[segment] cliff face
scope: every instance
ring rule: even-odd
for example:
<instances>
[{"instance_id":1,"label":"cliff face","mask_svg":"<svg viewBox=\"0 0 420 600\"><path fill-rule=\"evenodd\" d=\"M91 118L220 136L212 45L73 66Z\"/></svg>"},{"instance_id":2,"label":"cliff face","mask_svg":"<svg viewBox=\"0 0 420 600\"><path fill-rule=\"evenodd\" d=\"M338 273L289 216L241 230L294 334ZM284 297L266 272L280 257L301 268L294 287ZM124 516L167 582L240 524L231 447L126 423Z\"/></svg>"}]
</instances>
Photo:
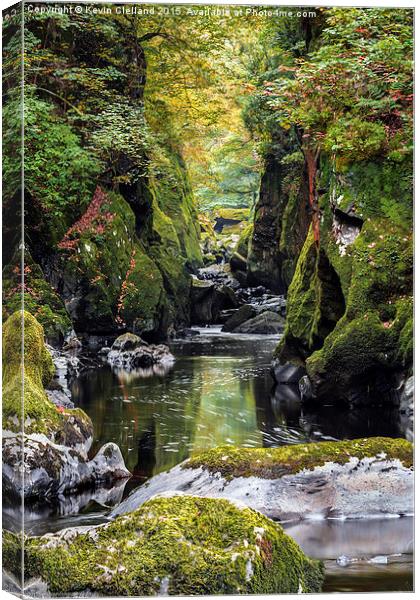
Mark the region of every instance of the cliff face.
<instances>
[{"instance_id":1,"label":"cliff face","mask_svg":"<svg viewBox=\"0 0 420 600\"><path fill-rule=\"evenodd\" d=\"M401 376L412 369L412 257L410 166L409 161L396 163L384 161L354 163L340 172L333 170L329 159L323 159L319 171L320 187L328 190L319 197L320 212L320 242L314 240L313 225L310 226L288 293L287 324L285 335L276 353L279 362L291 361L305 364L312 386L313 396L321 398L327 397L357 403L373 400L393 400L393 395L400 383ZM397 201L401 208L395 211Z\"/></svg>"},{"instance_id":2,"label":"cliff face","mask_svg":"<svg viewBox=\"0 0 420 600\"><path fill-rule=\"evenodd\" d=\"M303 245L310 220L307 197L307 178L303 157L297 148L293 153L293 148L284 135L285 144L280 156L269 156L266 160L265 168L261 181L259 197L256 207L247 263L247 280L250 285L262 285L279 293L285 293L292 279L299 253Z\"/></svg>"}]
</instances>

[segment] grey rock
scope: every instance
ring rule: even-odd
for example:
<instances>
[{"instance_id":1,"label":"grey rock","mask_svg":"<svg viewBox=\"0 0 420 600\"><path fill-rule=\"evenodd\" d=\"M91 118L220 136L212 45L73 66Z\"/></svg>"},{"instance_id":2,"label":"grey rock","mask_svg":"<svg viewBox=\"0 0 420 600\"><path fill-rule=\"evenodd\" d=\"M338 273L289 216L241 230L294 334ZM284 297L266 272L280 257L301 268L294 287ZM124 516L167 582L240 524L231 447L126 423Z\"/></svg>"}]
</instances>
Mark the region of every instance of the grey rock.
<instances>
[{"instance_id":1,"label":"grey rock","mask_svg":"<svg viewBox=\"0 0 420 600\"><path fill-rule=\"evenodd\" d=\"M157 365L170 365L174 363L175 359L166 345L150 345L143 341L140 337L130 333L126 333L116 339L112 346L110 351L106 353L106 359L111 366L120 369L131 370L139 368L148 368Z\"/></svg>"},{"instance_id":2,"label":"grey rock","mask_svg":"<svg viewBox=\"0 0 420 600\"><path fill-rule=\"evenodd\" d=\"M76 408L74 404L68 396L62 390L56 389L51 390L47 388L46 393L48 397L52 403L59 407L70 409Z\"/></svg>"},{"instance_id":3,"label":"grey rock","mask_svg":"<svg viewBox=\"0 0 420 600\"><path fill-rule=\"evenodd\" d=\"M300 380L306 373L305 369L303 367L294 365L290 363L280 364L278 360L274 359L272 363L271 369L273 377L277 383L285 383L289 384L292 383L297 384Z\"/></svg>"},{"instance_id":4,"label":"grey rock","mask_svg":"<svg viewBox=\"0 0 420 600\"><path fill-rule=\"evenodd\" d=\"M5 492L15 497L34 498L41 496L47 498L53 498L76 491L85 487L94 487L101 483L127 478L132 475L126 468L120 451L117 445L113 443L109 443L102 447L94 458L89 461L84 455L73 448L55 443L42 434L23 435L19 434L4 435L3 442L3 488Z\"/></svg>"},{"instance_id":5,"label":"grey rock","mask_svg":"<svg viewBox=\"0 0 420 600\"><path fill-rule=\"evenodd\" d=\"M145 485L136 490L116 508L111 513L111 517L132 511L156 494L169 493L184 493L206 497L227 498L233 501L239 501L271 518L282 520L296 520L308 518L376 518L381 515L385 517L392 515L412 515L413 509L414 473L412 469L404 467L399 460L388 460L379 457L359 459L355 457L349 457L349 461L343 465L330 462L315 468L311 471L305 470L295 474L266 478L256 476L225 478L219 473L212 473L203 467L188 469L188 461L154 477Z\"/></svg>"},{"instance_id":6,"label":"grey rock","mask_svg":"<svg viewBox=\"0 0 420 600\"><path fill-rule=\"evenodd\" d=\"M262 313L236 327L233 331L235 333L258 334L279 334L284 331L285 321L281 316L271 311L266 311Z\"/></svg>"},{"instance_id":7,"label":"grey rock","mask_svg":"<svg viewBox=\"0 0 420 600\"><path fill-rule=\"evenodd\" d=\"M256 316L256 312L254 307L249 304L245 304L238 309L234 311L232 315L225 323L222 328L222 331L230 332L247 321L251 319Z\"/></svg>"}]
</instances>

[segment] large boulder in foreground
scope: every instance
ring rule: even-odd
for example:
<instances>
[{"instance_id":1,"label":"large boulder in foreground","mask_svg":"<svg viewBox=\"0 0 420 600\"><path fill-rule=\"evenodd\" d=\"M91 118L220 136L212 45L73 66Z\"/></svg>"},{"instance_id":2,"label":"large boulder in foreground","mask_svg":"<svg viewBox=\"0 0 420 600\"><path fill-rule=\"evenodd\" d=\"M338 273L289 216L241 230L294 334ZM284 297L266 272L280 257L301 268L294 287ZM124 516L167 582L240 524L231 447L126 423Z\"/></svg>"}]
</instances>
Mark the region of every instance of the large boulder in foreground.
<instances>
[{"instance_id":1,"label":"large boulder in foreground","mask_svg":"<svg viewBox=\"0 0 420 600\"><path fill-rule=\"evenodd\" d=\"M306 557L295 542L278 525L257 512L225 500L207 499L189 496L154 498L134 512L104 525L66 529L58 533L25 539L25 579L40 578L50 594L79 594L119 596L244 594L320 592L323 579L323 564ZM21 564L19 539L6 531L4 535L3 563L6 570L17 576Z\"/></svg>"},{"instance_id":2,"label":"large boulder in foreground","mask_svg":"<svg viewBox=\"0 0 420 600\"><path fill-rule=\"evenodd\" d=\"M113 511L114 515L132 511L155 494L175 490L207 497L227 498L240 501L270 517L281 520L289 520L307 518L371 518L381 516L413 514L413 446L406 440L376 437L349 441L312 443L270 448L246 448L224 447L216 448L195 456L167 472L159 474L135 491Z\"/></svg>"}]
</instances>

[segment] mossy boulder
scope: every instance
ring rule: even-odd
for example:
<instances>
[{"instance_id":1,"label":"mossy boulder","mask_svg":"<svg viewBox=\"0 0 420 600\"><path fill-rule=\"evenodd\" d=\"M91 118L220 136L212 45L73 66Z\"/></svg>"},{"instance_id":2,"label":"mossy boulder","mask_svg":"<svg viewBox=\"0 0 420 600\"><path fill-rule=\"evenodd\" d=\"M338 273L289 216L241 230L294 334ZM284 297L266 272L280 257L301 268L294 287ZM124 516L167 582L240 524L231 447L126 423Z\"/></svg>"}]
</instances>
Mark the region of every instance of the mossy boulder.
<instances>
[{"instance_id":1,"label":"mossy boulder","mask_svg":"<svg viewBox=\"0 0 420 600\"><path fill-rule=\"evenodd\" d=\"M63 594L81 593L88 590L94 594L114 596L191 595L321 592L323 569L321 562L308 559L293 540L285 534L281 526L252 510L240 507L228 501L187 496L151 499L139 509L112 522L97 527L68 529L56 534L49 534L39 538L26 538L24 545L25 578L39 577L47 583L49 592ZM19 548L16 535L5 532L3 540L3 560L5 569L17 575L21 561L17 560Z\"/></svg>"},{"instance_id":2,"label":"mossy boulder","mask_svg":"<svg viewBox=\"0 0 420 600\"><path fill-rule=\"evenodd\" d=\"M413 445L406 440L378 437L346 441L311 443L286 446L278 448L244 448L225 446L198 453L169 471L160 473L149 480L147 486L141 486L112 511L113 516L131 512L155 495L166 491L172 493L188 490L189 494L210 498L223 498L232 501L239 501L273 519L284 521L314 518L369 518L381 515L412 515L414 494Z\"/></svg>"},{"instance_id":3,"label":"mossy boulder","mask_svg":"<svg viewBox=\"0 0 420 600\"><path fill-rule=\"evenodd\" d=\"M360 459L379 456L389 460L398 460L407 468L411 468L413 464L413 446L408 440L378 437L335 442L324 442L284 446L277 448L237 448L228 446L215 448L192 457L184 464L184 468L192 468L203 467L211 472L218 472L229 478L257 476L266 479L273 479L286 475L294 474L304 470L312 470L329 462L342 465L348 462L351 456Z\"/></svg>"},{"instance_id":4,"label":"mossy boulder","mask_svg":"<svg viewBox=\"0 0 420 600\"><path fill-rule=\"evenodd\" d=\"M6 322L3 328L3 465L2 474L4 491L9 497L30 498L47 497L51 498L85 487L95 487L99 482L110 481L131 476L125 467L119 448L114 444L105 445L92 460L88 461L88 452L93 440L93 428L91 420L80 408L70 409L55 405L47 396L44 387L52 378L54 371L53 361L45 345L43 328L31 314L25 311L16 311Z\"/></svg>"},{"instance_id":5,"label":"mossy boulder","mask_svg":"<svg viewBox=\"0 0 420 600\"><path fill-rule=\"evenodd\" d=\"M69 409L61 412L50 400L45 392L44 387L53 378L54 368L52 358L45 345L43 328L31 314L25 311L16 311L5 323L3 329L3 428L8 431L20 433L24 422L25 433L44 433L53 440L60 438L61 442L77 446L92 436L92 424L88 416L80 409ZM24 341L22 349L22 332ZM24 392L22 401L22 387ZM78 430L81 435L76 435ZM22 355L23 348L24 362Z\"/></svg>"},{"instance_id":6,"label":"mossy boulder","mask_svg":"<svg viewBox=\"0 0 420 600\"><path fill-rule=\"evenodd\" d=\"M73 321L76 331L84 331L100 333L114 331L124 324L139 333L148 332L155 332L159 329L167 300L161 272L155 262L146 251L137 237L135 216L130 206L120 195L98 189L85 214L70 229L58 245L59 257L57 268L60 279L59 287Z\"/></svg>"}]
</instances>

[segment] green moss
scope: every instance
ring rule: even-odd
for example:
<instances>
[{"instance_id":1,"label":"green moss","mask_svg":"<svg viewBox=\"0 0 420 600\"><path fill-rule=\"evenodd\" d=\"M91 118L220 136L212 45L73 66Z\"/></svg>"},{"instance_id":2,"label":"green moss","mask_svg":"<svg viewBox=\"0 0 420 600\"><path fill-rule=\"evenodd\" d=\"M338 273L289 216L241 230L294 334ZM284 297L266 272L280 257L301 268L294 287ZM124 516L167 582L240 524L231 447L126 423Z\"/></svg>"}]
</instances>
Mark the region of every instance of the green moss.
<instances>
[{"instance_id":1,"label":"green moss","mask_svg":"<svg viewBox=\"0 0 420 600\"><path fill-rule=\"evenodd\" d=\"M87 590L100 595L123 596L145 596L156 595L167 586L168 595L200 595L242 593L265 593L320 592L323 578L323 564L306 557L295 542L285 534L280 526L257 512L247 508L239 508L226 500L180 496L169 498L158 498L150 500L133 513L119 517L115 521L83 533L74 532L61 537L57 536L25 539L25 577L40 577L47 582L51 593L75 593ZM12 561L16 551L16 543L11 534L7 534L3 548L5 564L15 573L20 563Z\"/></svg>"},{"instance_id":2,"label":"green moss","mask_svg":"<svg viewBox=\"0 0 420 600\"><path fill-rule=\"evenodd\" d=\"M316 396L329 395L334 388L338 397L346 396L353 384L369 383L381 370L410 370L412 362L412 284L413 263L411 223L406 210L411 205L410 188L406 180L410 165L381 164L364 162L348 167L337 176L331 169L331 163L324 157L321 167L320 187L330 188L320 199L322 214L320 230L320 245L317 253L310 232L300 255L288 296L287 319L285 336L277 351L277 356L282 360L304 360ZM351 211L366 218L353 242L344 247L337 234L337 218L346 221L345 215L334 216L331 204L332 197L341 211ZM395 194L394 203L401 205L401 215L390 209L390 195ZM343 308L341 312L334 307L334 299L340 292L343 297ZM326 281L331 291L326 293ZM363 190L360 181L364 182Z\"/></svg>"},{"instance_id":3,"label":"green moss","mask_svg":"<svg viewBox=\"0 0 420 600\"><path fill-rule=\"evenodd\" d=\"M361 161L342 168L339 177L333 180L336 193L336 198L340 198L339 207L344 210L351 206L363 218L386 218L398 226L406 229L412 227L412 211L413 193L412 184L413 176L412 157L408 155L403 161L399 162L391 160Z\"/></svg>"},{"instance_id":4,"label":"green moss","mask_svg":"<svg viewBox=\"0 0 420 600\"><path fill-rule=\"evenodd\" d=\"M161 307L165 300L163 284L163 279L160 271L153 260L146 255L139 245L134 245L131 260L131 264L128 271L128 275L123 283L122 293L120 297L122 306L120 312L121 317L126 323L130 323L135 331L141 332L156 331L159 327Z\"/></svg>"},{"instance_id":5,"label":"green moss","mask_svg":"<svg viewBox=\"0 0 420 600\"><path fill-rule=\"evenodd\" d=\"M61 343L65 336L72 328L71 321L63 301L51 285L47 282L41 269L33 260L30 254L25 252L25 283L23 297L25 309L37 318L43 327L46 337L54 343ZM21 273L21 255L18 251L3 271L3 319L6 319L17 310L20 310L22 302Z\"/></svg>"},{"instance_id":6,"label":"green moss","mask_svg":"<svg viewBox=\"0 0 420 600\"><path fill-rule=\"evenodd\" d=\"M213 473L219 472L227 478L256 476L267 479L273 479L286 475L298 473L304 469L311 470L328 462L333 462L341 465L347 463L351 457L363 458L372 457L385 454L388 460L399 459L406 468L413 466L413 446L408 440L379 437L353 440L334 442L324 442L284 446L277 448L239 448L228 446L215 448L192 457L184 464L184 468L194 468L203 467Z\"/></svg>"},{"instance_id":7,"label":"green moss","mask_svg":"<svg viewBox=\"0 0 420 600\"><path fill-rule=\"evenodd\" d=\"M107 200L100 208L101 227L93 225L82 231L77 237L77 245L75 250L61 249L62 259L63 279L71 285L79 285L85 290L82 314L73 315L77 330L88 331L104 330L109 331L125 321L126 326L136 328L141 333L141 325L145 324L147 330L159 327L162 305L166 302L162 277L153 258L148 255L136 236L135 225L135 215L126 201L117 194L107 192Z\"/></svg>"},{"instance_id":8,"label":"green moss","mask_svg":"<svg viewBox=\"0 0 420 600\"><path fill-rule=\"evenodd\" d=\"M91 423L89 417L79 409L67 410L65 414L60 413L44 392L44 386L48 384L54 373L54 367L51 356L45 346L43 328L31 314L25 311L16 311L6 322L3 327L3 429L11 431L22 431L23 425L26 433L44 433L53 439L57 433L64 429L69 416L75 416L78 420L86 423L91 429ZM22 330L24 339L22 345Z\"/></svg>"},{"instance_id":9,"label":"green moss","mask_svg":"<svg viewBox=\"0 0 420 600\"><path fill-rule=\"evenodd\" d=\"M160 163L161 176L157 177L152 177L150 181L150 190L163 215L170 220L177 237L179 245L179 250L176 256L180 258L189 268L195 268L202 265L202 259L200 245L200 226L186 167L179 153L175 149L161 148Z\"/></svg>"},{"instance_id":10,"label":"green moss","mask_svg":"<svg viewBox=\"0 0 420 600\"><path fill-rule=\"evenodd\" d=\"M253 223L249 223L241 229L239 239L235 251L239 254L246 259L248 255L250 242L252 236L253 230Z\"/></svg>"},{"instance_id":11,"label":"green moss","mask_svg":"<svg viewBox=\"0 0 420 600\"><path fill-rule=\"evenodd\" d=\"M412 256L411 235L384 219L368 219L363 225L362 230L344 256L331 258L346 291L346 308L345 313L333 330L325 339L322 348L313 353L306 362L307 373L314 382L321 377L330 389L335 386L346 386L382 368L408 368L412 359L412 315L411 311L412 297ZM351 276L347 267L351 260ZM334 245L330 241L329 252Z\"/></svg>"},{"instance_id":12,"label":"green moss","mask_svg":"<svg viewBox=\"0 0 420 600\"><path fill-rule=\"evenodd\" d=\"M218 208L214 211L214 215L217 219L217 217L228 220L247 221L250 215L250 208Z\"/></svg>"}]
</instances>

